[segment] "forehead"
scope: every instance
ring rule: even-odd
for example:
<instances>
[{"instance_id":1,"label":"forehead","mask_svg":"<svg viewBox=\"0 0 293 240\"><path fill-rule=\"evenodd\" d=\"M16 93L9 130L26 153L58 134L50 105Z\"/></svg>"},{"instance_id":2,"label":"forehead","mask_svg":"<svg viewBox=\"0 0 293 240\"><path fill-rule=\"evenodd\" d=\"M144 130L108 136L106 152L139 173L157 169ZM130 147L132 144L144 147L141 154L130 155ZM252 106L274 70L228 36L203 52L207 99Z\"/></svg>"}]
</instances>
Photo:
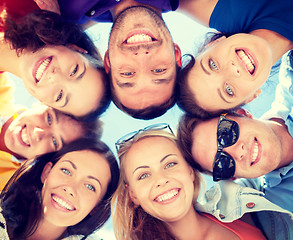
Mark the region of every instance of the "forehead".
<instances>
[{"instance_id":1,"label":"forehead","mask_svg":"<svg viewBox=\"0 0 293 240\"><path fill-rule=\"evenodd\" d=\"M142 163L143 162L150 164L151 162L155 162L162 159L166 154L173 153L179 154L179 151L175 143L165 137L156 136L154 137L146 137L134 143L126 154L125 157L126 160L125 163L130 163L134 165L138 165Z\"/></svg>"},{"instance_id":2,"label":"forehead","mask_svg":"<svg viewBox=\"0 0 293 240\"><path fill-rule=\"evenodd\" d=\"M89 150L83 150L79 151L75 151L67 153L63 156L60 159L56 164L57 165L64 164L68 164L72 166L73 166L69 161L73 163L79 173L85 176L93 176L97 178L101 181L105 183L109 182L111 174L110 173L110 167L108 163L108 162L104 156L96 152Z\"/></svg>"}]
</instances>

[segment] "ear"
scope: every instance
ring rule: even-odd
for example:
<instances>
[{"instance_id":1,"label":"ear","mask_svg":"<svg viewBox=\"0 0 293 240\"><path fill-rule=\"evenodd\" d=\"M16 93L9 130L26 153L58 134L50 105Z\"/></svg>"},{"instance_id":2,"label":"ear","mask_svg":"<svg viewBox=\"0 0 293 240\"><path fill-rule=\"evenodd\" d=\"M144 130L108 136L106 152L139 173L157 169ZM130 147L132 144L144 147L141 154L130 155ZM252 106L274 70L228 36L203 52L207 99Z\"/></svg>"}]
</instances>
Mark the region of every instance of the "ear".
<instances>
[{"instance_id":1,"label":"ear","mask_svg":"<svg viewBox=\"0 0 293 240\"><path fill-rule=\"evenodd\" d=\"M189 173L192 178L193 183L195 180L195 173L192 167L191 166L187 166L189 167Z\"/></svg>"},{"instance_id":2,"label":"ear","mask_svg":"<svg viewBox=\"0 0 293 240\"><path fill-rule=\"evenodd\" d=\"M253 119L253 115L248 111L242 108L239 108L235 110L236 113L247 117L251 119Z\"/></svg>"},{"instance_id":3,"label":"ear","mask_svg":"<svg viewBox=\"0 0 293 240\"><path fill-rule=\"evenodd\" d=\"M246 104L250 102L256 98L261 94L262 90L261 89L257 89L255 93L246 100L245 103Z\"/></svg>"},{"instance_id":4,"label":"ear","mask_svg":"<svg viewBox=\"0 0 293 240\"><path fill-rule=\"evenodd\" d=\"M104 65L106 73L109 74L110 70L110 66L109 55L109 51L108 49L105 53L104 58Z\"/></svg>"},{"instance_id":5,"label":"ear","mask_svg":"<svg viewBox=\"0 0 293 240\"><path fill-rule=\"evenodd\" d=\"M179 67L183 66L182 65L182 56L180 46L179 48L178 44L174 43L175 59Z\"/></svg>"},{"instance_id":6,"label":"ear","mask_svg":"<svg viewBox=\"0 0 293 240\"><path fill-rule=\"evenodd\" d=\"M205 44L205 48L206 48L210 47L219 42L227 38L225 37L227 36L223 36L211 42L206 45Z\"/></svg>"},{"instance_id":7,"label":"ear","mask_svg":"<svg viewBox=\"0 0 293 240\"><path fill-rule=\"evenodd\" d=\"M125 185L128 191L129 196L132 201L135 205L139 206L140 204L135 194L131 188L126 184L127 185Z\"/></svg>"},{"instance_id":8,"label":"ear","mask_svg":"<svg viewBox=\"0 0 293 240\"><path fill-rule=\"evenodd\" d=\"M89 52L87 51L86 50L82 48L77 46L78 45L72 44L66 44L66 48L67 47L72 50L75 51L79 52L80 53L86 54Z\"/></svg>"},{"instance_id":9,"label":"ear","mask_svg":"<svg viewBox=\"0 0 293 240\"><path fill-rule=\"evenodd\" d=\"M52 162L48 162L45 166L41 175L41 181L44 185L44 183L48 176L53 166Z\"/></svg>"}]
</instances>

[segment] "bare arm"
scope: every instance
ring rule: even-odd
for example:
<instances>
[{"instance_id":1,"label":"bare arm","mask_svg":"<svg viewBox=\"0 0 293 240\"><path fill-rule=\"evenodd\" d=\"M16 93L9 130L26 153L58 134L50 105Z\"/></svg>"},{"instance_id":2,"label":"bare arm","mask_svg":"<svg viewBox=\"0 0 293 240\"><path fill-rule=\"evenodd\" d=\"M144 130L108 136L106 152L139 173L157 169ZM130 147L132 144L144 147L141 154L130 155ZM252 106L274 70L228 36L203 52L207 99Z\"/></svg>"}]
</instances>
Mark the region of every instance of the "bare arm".
<instances>
[{"instance_id":1,"label":"bare arm","mask_svg":"<svg viewBox=\"0 0 293 240\"><path fill-rule=\"evenodd\" d=\"M37 4L40 9L51 11L56 13L60 15L61 14L60 12L60 8L57 0L34 0L36 4Z\"/></svg>"}]
</instances>

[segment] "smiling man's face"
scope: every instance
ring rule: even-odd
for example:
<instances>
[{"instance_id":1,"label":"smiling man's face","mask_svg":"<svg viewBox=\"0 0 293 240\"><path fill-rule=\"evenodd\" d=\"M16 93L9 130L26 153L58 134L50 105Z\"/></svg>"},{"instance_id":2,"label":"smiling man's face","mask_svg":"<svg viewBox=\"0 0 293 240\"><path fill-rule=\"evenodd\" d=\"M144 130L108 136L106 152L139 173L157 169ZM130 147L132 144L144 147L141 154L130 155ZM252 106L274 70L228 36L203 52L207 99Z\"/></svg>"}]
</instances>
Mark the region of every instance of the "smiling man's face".
<instances>
[{"instance_id":1,"label":"smiling man's face","mask_svg":"<svg viewBox=\"0 0 293 240\"><path fill-rule=\"evenodd\" d=\"M179 46L173 43L171 36L164 22L159 15L149 8L143 7L133 7L127 9L120 14L113 25L110 36L108 50L105 55L105 67L107 71L111 73L112 83L114 89L114 93L121 103L128 108L135 109L143 109L150 106L163 104L169 100L173 93L176 76L176 64L180 62L181 58L181 54Z\"/></svg>"},{"instance_id":2,"label":"smiling man's face","mask_svg":"<svg viewBox=\"0 0 293 240\"><path fill-rule=\"evenodd\" d=\"M236 121L238 123L240 132L238 141L231 146L223 149L223 152L227 153L234 159L236 166L235 177L255 178L268 173L276 169L280 165L282 148L280 140L270 126L265 122L259 120L243 117L227 116L228 119ZM217 127L219 118L215 118L210 120L199 123L194 129L192 133L193 142L192 147L192 155L195 161L200 164L203 169L212 172L213 170L213 165L217 151Z\"/></svg>"}]
</instances>

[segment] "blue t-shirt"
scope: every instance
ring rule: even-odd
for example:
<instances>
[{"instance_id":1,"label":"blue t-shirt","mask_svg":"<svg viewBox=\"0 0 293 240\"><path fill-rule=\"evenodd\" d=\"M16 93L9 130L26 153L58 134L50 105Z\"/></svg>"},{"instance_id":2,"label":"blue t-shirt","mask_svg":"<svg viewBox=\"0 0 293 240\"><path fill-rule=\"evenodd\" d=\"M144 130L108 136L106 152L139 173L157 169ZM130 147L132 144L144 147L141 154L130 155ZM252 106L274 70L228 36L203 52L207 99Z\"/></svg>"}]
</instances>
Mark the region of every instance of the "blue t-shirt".
<instances>
[{"instance_id":1,"label":"blue t-shirt","mask_svg":"<svg viewBox=\"0 0 293 240\"><path fill-rule=\"evenodd\" d=\"M78 23L83 24L90 20L98 22L113 22L112 13L111 15L110 9L114 8L118 4L119 4L121 0L58 0L60 8L61 14L66 20ZM161 12L174 11L177 9L179 4L179 0L136 0L136 2L153 6L163 10Z\"/></svg>"},{"instance_id":2,"label":"blue t-shirt","mask_svg":"<svg viewBox=\"0 0 293 240\"><path fill-rule=\"evenodd\" d=\"M219 0L214 9L209 22L209 26L221 32L228 33L248 33L257 29L265 29L277 32L291 41L293 41L293 1L291 0Z\"/></svg>"}]
</instances>

